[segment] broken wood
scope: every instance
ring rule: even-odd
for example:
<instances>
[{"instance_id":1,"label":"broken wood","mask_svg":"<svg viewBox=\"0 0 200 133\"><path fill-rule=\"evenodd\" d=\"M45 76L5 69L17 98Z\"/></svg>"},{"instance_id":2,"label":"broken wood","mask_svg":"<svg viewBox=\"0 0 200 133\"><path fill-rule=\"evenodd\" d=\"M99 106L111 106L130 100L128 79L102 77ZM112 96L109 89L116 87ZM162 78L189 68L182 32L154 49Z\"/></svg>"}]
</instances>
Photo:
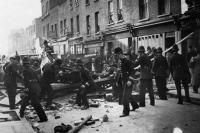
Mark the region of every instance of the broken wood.
<instances>
[{"instance_id":1,"label":"broken wood","mask_svg":"<svg viewBox=\"0 0 200 133\"><path fill-rule=\"evenodd\" d=\"M92 116L91 115L89 116L82 121L84 122L82 122L76 127L69 131L68 133L77 133L82 127L84 125L90 120L92 119Z\"/></svg>"}]
</instances>

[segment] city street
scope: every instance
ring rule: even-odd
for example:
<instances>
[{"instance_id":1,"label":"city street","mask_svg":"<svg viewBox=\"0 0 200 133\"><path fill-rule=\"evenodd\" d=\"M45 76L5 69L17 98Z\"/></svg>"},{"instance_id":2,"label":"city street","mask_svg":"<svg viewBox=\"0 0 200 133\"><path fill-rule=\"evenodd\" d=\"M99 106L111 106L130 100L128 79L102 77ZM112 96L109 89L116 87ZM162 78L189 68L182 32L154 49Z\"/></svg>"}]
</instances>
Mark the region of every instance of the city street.
<instances>
[{"instance_id":1,"label":"city street","mask_svg":"<svg viewBox=\"0 0 200 133\"><path fill-rule=\"evenodd\" d=\"M154 107L149 105L149 99L146 99L146 108L140 108L135 111L130 113L130 116L123 118L118 117L122 112L122 107L116 103L109 102L105 103L100 101L100 108L92 108L92 107L87 110L73 109L69 111L65 111L58 114L62 117L59 119L55 119L51 113L48 115L49 121L45 123L40 123L39 129L45 133L54 133L54 127L62 123L66 124L74 125L74 122L79 121L84 118L90 115L95 119L99 118L101 120L90 126L84 126L80 131L80 133L92 133L96 132L103 133L158 133L199 133L200 129L200 106L187 103L185 103L182 105L177 104L177 99L171 98L170 97L168 101L156 100L156 106ZM109 119L108 121L101 124L102 118L104 114L108 115ZM66 97L62 97L54 101L58 101L61 103L66 104Z\"/></svg>"}]
</instances>

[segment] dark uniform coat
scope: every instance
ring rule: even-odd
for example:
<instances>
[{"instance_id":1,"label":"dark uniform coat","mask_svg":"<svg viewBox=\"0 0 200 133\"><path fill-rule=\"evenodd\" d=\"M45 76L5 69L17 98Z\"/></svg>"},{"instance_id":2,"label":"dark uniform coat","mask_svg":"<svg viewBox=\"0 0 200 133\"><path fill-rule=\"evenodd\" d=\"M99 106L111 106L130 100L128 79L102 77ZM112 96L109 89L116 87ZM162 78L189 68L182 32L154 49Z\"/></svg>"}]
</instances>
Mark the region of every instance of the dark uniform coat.
<instances>
[{"instance_id":1,"label":"dark uniform coat","mask_svg":"<svg viewBox=\"0 0 200 133\"><path fill-rule=\"evenodd\" d=\"M194 70L194 74L192 80L193 78L193 82L192 82L194 86L200 86L200 56L199 55L195 57L190 61L191 66Z\"/></svg>"}]
</instances>

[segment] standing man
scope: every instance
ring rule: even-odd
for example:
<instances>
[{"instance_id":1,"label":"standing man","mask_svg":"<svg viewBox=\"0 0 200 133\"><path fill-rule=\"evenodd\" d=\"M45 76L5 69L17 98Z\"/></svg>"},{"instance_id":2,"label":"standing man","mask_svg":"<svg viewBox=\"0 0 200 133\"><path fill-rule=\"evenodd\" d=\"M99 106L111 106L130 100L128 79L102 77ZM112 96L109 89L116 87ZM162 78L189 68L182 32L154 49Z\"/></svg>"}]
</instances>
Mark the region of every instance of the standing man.
<instances>
[{"instance_id":1,"label":"standing man","mask_svg":"<svg viewBox=\"0 0 200 133\"><path fill-rule=\"evenodd\" d=\"M194 93L198 93L198 89L200 86L200 49L198 49L197 52L197 56L196 57L192 57L190 61L190 65L193 70L194 75L193 76L192 81L193 79L192 84L193 82L192 86L193 84L193 89Z\"/></svg>"},{"instance_id":2,"label":"standing man","mask_svg":"<svg viewBox=\"0 0 200 133\"><path fill-rule=\"evenodd\" d=\"M181 84L182 84L185 90L185 94L187 99L187 102L191 102L189 95L189 89L188 84L190 83L191 79L191 78L187 62L183 55L178 54L178 50L179 50L177 45L174 45L172 49L173 53L174 53L171 59L170 64L170 71L175 82L176 90L177 88L178 100L178 104L183 104L183 99L181 93Z\"/></svg>"},{"instance_id":3,"label":"standing man","mask_svg":"<svg viewBox=\"0 0 200 133\"><path fill-rule=\"evenodd\" d=\"M91 77L90 73L83 65L83 63L81 59L77 59L76 63L78 71L79 71L79 76L81 77L79 77L81 81L80 80L81 85L79 90L77 94L76 101L76 102L79 106L83 105L82 111L83 110L88 109L89 107L89 103L87 98L87 94L89 90L93 83L93 81Z\"/></svg>"},{"instance_id":4,"label":"standing man","mask_svg":"<svg viewBox=\"0 0 200 133\"><path fill-rule=\"evenodd\" d=\"M139 108L139 106L135 101L132 96L133 80L134 80L132 76L134 74L134 70L133 65L131 61L124 57L123 52L121 48L117 47L114 51L116 55L117 55L121 62L121 75L118 80L117 82L117 86L121 88L122 88L123 92L122 95L123 93L122 97L123 111L122 115L119 117L124 117L129 115L130 109L129 104L130 102L133 108L132 110L134 111L135 109Z\"/></svg>"},{"instance_id":5,"label":"standing man","mask_svg":"<svg viewBox=\"0 0 200 133\"><path fill-rule=\"evenodd\" d=\"M149 57L145 54L145 48L142 46L140 46L138 50L139 55L136 61L135 62L134 66L136 67L140 65L141 66L140 71L140 99L141 97L140 103L140 107L145 107L145 97L146 89L148 90L150 98L150 105L154 106L155 104L154 94L153 89L153 84L152 80L153 76L151 72L152 68L151 62Z\"/></svg>"},{"instance_id":6,"label":"standing man","mask_svg":"<svg viewBox=\"0 0 200 133\"><path fill-rule=\"evenodd\" d=\"M37 75L34 71L30 66L30 61L26 56L23 60L23 64L24 68L23 73L24 79L24 83L25 87L27 90L27 96L22 100L22 104L20 110L20 117L22 117L24 116L24 112L26 108L26 107L29 103L29 99L31 102L31 104L34 108L36 112L40 119L39 123L40 122L44 122L48 120L46 115L40 103L39 97L41 90L39 83L39 81L37 77Z\"/></svg>"},{"instance_id":7,"label":"standing man","mask_svg":"<svg viewBox=\"0 0 200 133\"><path fill-rule=\"evenodd\" d=\"M42 69L43 73L40 81L40 85L42 89L41 93L41 97L45 97L46 93L47 95L46 107L48 107L52 104L53 94L53 90L51 86L51 82L52 83L56 81L56 78L58 71L59 70L62 63L62 60L61 59L57 59L53 62L55 63L48 63L44 65Z\"/></svg>"},{"instance_id":8,"label":"standing man","mask_svg":"<svg viewBox=\"0 0 200 133\"><path fill-rule=\"evenodd\" d=\"M168 64L166 58L162 55L162 51L163 52L161 47L160 46L157 50L157 55L153 63L152 69L155 76L156 85L158 89L158 94L161 100L167 100L166 89L166 79L168 75L167 76Z\"/></svg>"},{"instance_id":9,"label":"standing man","mask_svg":"<svg viewBox=\"0 0 200 133\"><path fill-rule=\"evenodd\" d=\"M4 83L6 87L8 95L9 101L10 109L15 109L15 101L17 86L17 77L20 77L18 72L17 71L17 67L16 62L14 57L10 57L10 63L7 64L3 67L5 72L4 81Z\"/></svg>"}]
</instances>

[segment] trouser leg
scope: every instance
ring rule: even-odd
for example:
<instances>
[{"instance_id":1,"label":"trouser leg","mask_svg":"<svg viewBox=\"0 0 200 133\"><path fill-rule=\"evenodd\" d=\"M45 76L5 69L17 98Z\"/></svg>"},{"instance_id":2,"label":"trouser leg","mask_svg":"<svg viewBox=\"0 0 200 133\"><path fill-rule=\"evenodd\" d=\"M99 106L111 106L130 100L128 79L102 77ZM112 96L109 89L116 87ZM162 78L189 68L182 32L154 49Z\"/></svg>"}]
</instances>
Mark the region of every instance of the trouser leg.
<instances>
[{"instance_id":1,"label":"trouser leg","mask_svg":"<svg viewBox=\"0 0 200 133\"><path fill-rule=\"evenodd\" d=\"M81 94L81 90L80 89L77 93L76 100L76 104L78 104L78 106L81 106L81 97L80 92Z\"/></svg>"},{"instance_id":2,"label":"trouser leg","mask_svg":"<svg viewBox=\"0 0 200 133\"><path fill-rule=\"evenodd\" d=\"M149 94L150 100L150 104L153 105L155 105L155 101L153 88L153 84L152 79L148 79L146 85L147 83L147 87Z\"/></svg>"},{"instance_id":3,"label":"trouser leg","mask_svg":"<svg viewBox=\"0 0 200 133\"><path fill-rule=\"evenodd\" d=\"M179 104L180 103L184 102L183 101L182 95L181 92L181 83L179 79L175 79L175 84L177 91Z\"/></svg>"},{"instance_id":4,"label":"trouser leg","mask_svg":"<svg viewBox=\"0 0 200 133\"><path fill-rule=\"evenodd\" d=\"M128 87L125 85L123 92L122 102L123 106L123 114L128 115L129 115L130 108L129 105L130 91L130 87Z\"/></svg>"},{"instance_id":5,"label":"trouser leg","mask_svg":"<svg viewBox=\"0 0 200 133\"><path fill-rule=\"evenodd\" d=\"M41 121L46 121L47 119L47 117L40 103L39 98L37 95L32 94L30 98L32 106L33 106L35 110Z\"/></svg>"},{"instance_id":6,"label":"trouser leg","mask_svg":"<svg viewBox=\"0 0 200 133\"><path fill-rule=\"evenodd\" d=\"M193 86L193 90L195 93L199 93L198 92L199 85L195 85Z\"/></svg>"},{"instance_id":7,"label":"trouser leg","mask_svg":"<svg viewBox=\"0 0 200 133\"><path fill-rule=\"evenodd\" d=\"M140 92L139 90L140 96L140 106L145 106L145 96L146 90L145 86L146 88L146 83L144 79L141 79L140 82L140 87L139 85L140 89Z\"/></svg>"},{"instance_id":8,"label":"trouser leg","mask_svg":"<svg viewBox=\"0 0 200 133\"><path fill-rule=\"evenodd\" d=\"M89 88L82 88L81 93L81 98L84 106L89 107L89 103L87 97L87 89Z\"/></svg>"},{"instance_id":9,"label":"trouser leg","mask_svg":"<svg viewBox=\"0 0 200 133\"><path fill-rule=\"evenodd\" d=\"M17 88L13 86L7 86L7 90L8 96L9 101L10 109L14 109L15 108L15 104L16 90Z\"/></svg>"},{"instance_id":10,"label":"trouser leg","mask_svg":"<svg viewBox=\"0 0 200 133\"><path fill-rule=\"evenodd\" d=\"M30 96L28 96L22 100L22 102L20 110L20 117L23 117L24 116L24 112L26 108L26 106L28 106L30 98Z\"/></svg>"},{"instance_id":11,"label":"trouser leg","mask_svg":"<svg viewBox=\"0 0 200 133\"><path fill-rule=\"evenodd\" d=\"M53 90L49 82L47 85L47 104L46 102L47 106L48 106L52 104L53 96Z\"/></svg>"},{"instance_id":12,"label":"trouser leg","mask_svg":"<svg viewBox=\"0 0 200 133\"><path fill-rule=\"evenodd\" d=\"M167 91L166 88L166 79L162 77L156 77L155 82L156 80L156 85L158 89L158 96L159 94L160 99L165 99L163 100L167 99L166 92Z\"/></svg>"},{"instance_id":13,"label":"trouser leg","mask_svg":"<svg viewBox=\"0 0 200 133\"><path fill-rule=\"evenodd\" d=\"M185 95L188 102L189 101L190 102L189 89L188 83L187 80L182 80L182 83L185 91Z\"/></svg>"}]
</instances>

